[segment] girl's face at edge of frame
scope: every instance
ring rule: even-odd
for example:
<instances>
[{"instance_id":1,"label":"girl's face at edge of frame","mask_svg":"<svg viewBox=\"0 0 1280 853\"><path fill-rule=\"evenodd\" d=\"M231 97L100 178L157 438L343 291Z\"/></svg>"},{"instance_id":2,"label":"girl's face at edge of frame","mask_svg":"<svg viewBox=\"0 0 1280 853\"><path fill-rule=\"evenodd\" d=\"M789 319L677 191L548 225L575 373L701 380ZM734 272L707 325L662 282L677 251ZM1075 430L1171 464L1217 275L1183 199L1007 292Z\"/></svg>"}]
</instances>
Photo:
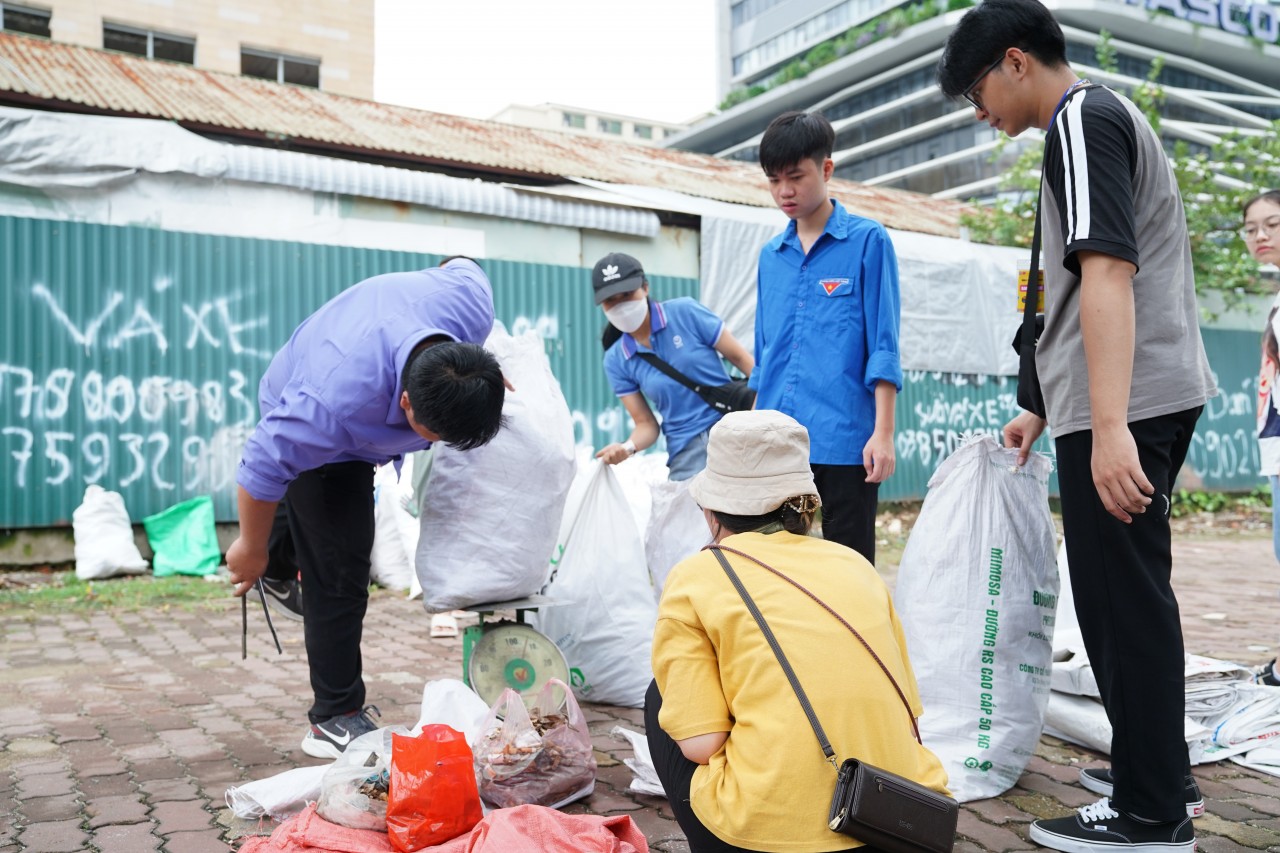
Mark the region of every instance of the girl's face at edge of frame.
<instances>
[{"instance_id":1,"label":"girl's face at edge of frame","mask_svg":"<svg viewBox=\"0 0 1280 853\"><path fill-rule=\"evenodd\" d=\"M1280 204L1265 198L1257 201L1245 212L1244 223L1245 228L1252 226L1257 229L1255 238L1246 244L1251 256L1261 262L1280 266Z\"/></svg>"}]
</instances>

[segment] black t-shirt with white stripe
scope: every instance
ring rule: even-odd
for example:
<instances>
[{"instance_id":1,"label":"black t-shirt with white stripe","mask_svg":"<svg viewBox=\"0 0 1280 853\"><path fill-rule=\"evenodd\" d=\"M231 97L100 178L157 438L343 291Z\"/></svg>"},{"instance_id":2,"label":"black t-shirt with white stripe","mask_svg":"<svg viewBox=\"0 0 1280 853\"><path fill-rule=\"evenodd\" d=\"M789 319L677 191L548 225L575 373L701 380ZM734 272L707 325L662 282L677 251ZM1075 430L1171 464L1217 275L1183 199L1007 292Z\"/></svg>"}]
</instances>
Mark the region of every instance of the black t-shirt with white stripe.
<instances>
[{"instance_id":1,"label":"black t-shirt with white stripe","mask_svg":"<svg viewBox=\"0 0 1280 853\"><path fill-rule=\"evenodd\" d=\"M1216 393L1199 332L1193 271L1184 210L1175 177L1159 140L1141 112L1128 99L1102 86L1083 86L1070 94L1047 133L1043 166L1042 221L1047 320L1036 357L1052 431L1057 436L1091 428L1087 370L1079 321L1080 251L1099 252L1131 262L1138 270L1133 281L1135 305L1135 349L1129 411L1129 422L1199 406Z\"/></svg>"}]
</instances>

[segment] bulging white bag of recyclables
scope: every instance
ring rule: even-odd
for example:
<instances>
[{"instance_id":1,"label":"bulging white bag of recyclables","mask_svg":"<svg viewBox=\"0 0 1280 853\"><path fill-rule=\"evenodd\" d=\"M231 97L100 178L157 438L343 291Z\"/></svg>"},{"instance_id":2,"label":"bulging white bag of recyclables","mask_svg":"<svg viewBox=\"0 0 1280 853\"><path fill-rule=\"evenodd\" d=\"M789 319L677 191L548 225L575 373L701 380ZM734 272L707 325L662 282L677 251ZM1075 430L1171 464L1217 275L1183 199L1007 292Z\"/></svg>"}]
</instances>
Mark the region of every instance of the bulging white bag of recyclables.
<instances>
[{"instance_id":1,"label":"bulging white bag of recyclables","mask_svg":"<svg viewBox=\"0 0 1280 853\"><path fill-rule=\"evenodd\" d=\"M142 574L149 568L136 546L128 513L121 495L94 484L87 487L82 503L72 512L76 577L81 580L97 580L124 574Z\"/></svg>"},{"instance_id":2,"label":"bulging white bag of recyclables","mask_svg":"<svg viewBox=\"0 0 1280 853\"><path fill-rule=\"evenodd\" d=\"M1052 467L1049 459L1034 452L1022 468L1016 465L1017 451L1000 447L990 435L970 439L941 464L930 480L928 493L904 551L894 594L925 711L919 724L924 744L942 759L953 795L962 802L996 796L1016 784L1039 740L1050 689L1052 642L1059 585L1055 553L1055 532L1048 504L1047 483Z\"/></svg>"},{"instance_id":3,"label":"bulging white bag of recyclables","mask_svg":"<svg viewBox=\"0 0 1280 853\"><path fill-rule=\"evenodd\" d=\"M433 613L481 604L518 599L537 592L543 585L575 466L572 417L536 331L514 338L497 326L484 345L494 354L515 390L506 393L503 411L507 423L490 443L470 451L459 451L442 444L436 446L422 511L415 569L423 591L424 608Z\"/></svg>"},{"instance_id":4,"label":"bulging white bag of recyclables","mask_svg":"<svg viewBox=\"0 0 1280 853\"><path fill-rule=\"evenodd\" d=\"M597 460L581 471L573 484L559 532L552 574L545 591L548 596L567 604L540 610L535 625L561 648L573 672L572 687L580 700L637 708L641 707L652 676L651 647L657 608L645 560L644 546L626 497L611 466Z\"/></svg>"}]
</instances>

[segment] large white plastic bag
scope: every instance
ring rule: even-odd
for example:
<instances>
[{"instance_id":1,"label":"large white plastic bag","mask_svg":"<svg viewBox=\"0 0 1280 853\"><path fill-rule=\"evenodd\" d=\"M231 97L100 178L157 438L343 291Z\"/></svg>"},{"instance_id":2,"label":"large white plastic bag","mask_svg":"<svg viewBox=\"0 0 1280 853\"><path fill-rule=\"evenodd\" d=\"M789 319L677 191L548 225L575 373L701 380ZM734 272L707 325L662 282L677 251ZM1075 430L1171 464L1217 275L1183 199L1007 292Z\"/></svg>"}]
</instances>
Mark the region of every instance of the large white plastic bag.
<instances>
[{"instance_id":1,"label":"large white plastic bag","mask_svg":"<svg viewBox=\"0 0 1280 853\"><path fill-rule=\"evenodd\" d=\"M657 609L646 566L643 545L625 497L610 466L596 460L573 483L559 535L554 568L545 593L555 599L572 603L540 610L536 619L537 627L558 645L575 673L573 689L581 700L637 708L642 707L651 676L651 644Z\"/></svg>"},{"instance_id":2,"label":"large white plastic bag","mask_svg":"<svg viewBox=\"0 0 1280 853\"><path fill-rule=\"evenodd\" d=\"M371 566L371 579L383 587L402 591L409 590L414 571L410 554L406 549L399 527L397 516L410 517L408 512L401 504L401 491L394 464L387 464L378 468L373 481L375 527L373 544L370 558Z\"/></svg>"},{"instance_id":3,"label":"large white plastic bag","mask_svg":"<svg viewBox=\"0 0 1280 853\"><path fill-rule=\"evenodd\" d=\"M469 745L474 743L490 710L486 702L462 681L455 679L435 679L427 682L424 686L419 719L414 728L415 733L420 732L424 726L432 724L444 724L461 733Z\"/></svg>"},{"instance_id":4,"label":"large white plastic bag","mask_svg":"<svg viewBox=\"0 0 1280 853\"><path fill-rule=\"evenodd\" d=\"M258 819L265 816L282 821L304 809L308 803L318 800L322 789L322 779L328 767L324 765L313 765L292 769L267 778L227 788L225 792L225 801L236 817L243 819Z\"/></svg>"},{"instance_id":5,"label":"large white plastic bag","mask_svg":"<svg viewBox=\"0 0 1280 853\"><path fill-rule=\"evenodd\" d=\"M696 553L712 539L702 511L690 495L687 481L664 481L651 486L651 512L644 538L645 553L656 600L660 598L666 578L676 564Z\"/></svg>"},{"instance_id":6,"label":"large white plastic bag","mask_svg":"<svg viewBox=\"0 0 1280 853\"><path fill-rule=\"evenodd\" d=\"M507 393L503 409L507 424L488 445L465 452L437 444L422 511L416 566L425 608L431 613L526 597L542 588L556 539L556 521L560 518L575 468L572 418L536 331L515 338L496 328L484 345L494 354L515 390Z\"/></svg>"},{"instance_id":7,"label":"large white plastic bag","mask_svg":"<svg viewBox=\"0 0 1280 853\"><path fill-rule=\"evenodd\" d=\"M121 574L142 574L149 568L135 544L128 513L121 495L94 484L87 487L82 503L73 511L74 554L76 562L75 574L79 580L92 580L106 578Z\"/></svg>"},{"instance_id":8,"label":"large white plastic bag","mask_svg":"<svg viewBox=\"0 0 1280 853\"><path fill-rule=\"evenodd\" d=\"M1000 447L991 436L970 438L937 469L903 555L894 595L924 707L920 725L923 742L943 760L953 795L961 802L995 796L1015 785L1037 745L1049 696L1055 609L1059 587L1055 553L1055 531L1048 506L1047 485L1052 463L1034 452L1022 468L1016 465L1017 451Z\"/></svg>"},{"instance_id":9,"label":"large white plastic bag","mask_svg":"<svg viewBox=\"0 0 1280 853\"><path fill-rule=\"evenodd\" d=\"M389 788L389 777L392 753L392 733L413 736L411 732L401 725L381 728L352 739L341 755L325 770L321 782L321 790L316 812L327 821L351 828L386 832L387 803L384 794ZM382 797L372 797L363 792L369 790L367 782L375 782L381 778Z\"/></svg>"}]
</instances>

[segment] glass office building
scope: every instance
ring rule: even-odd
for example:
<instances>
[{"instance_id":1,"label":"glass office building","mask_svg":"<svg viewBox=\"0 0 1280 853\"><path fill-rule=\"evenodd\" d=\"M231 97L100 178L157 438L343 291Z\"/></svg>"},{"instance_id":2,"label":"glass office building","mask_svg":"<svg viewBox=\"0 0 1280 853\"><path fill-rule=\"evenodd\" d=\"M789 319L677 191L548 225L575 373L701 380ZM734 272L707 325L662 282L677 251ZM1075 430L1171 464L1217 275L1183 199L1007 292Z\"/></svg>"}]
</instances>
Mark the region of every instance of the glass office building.
<instances>
[{"instance_id":1,"label":"glass office building","mask_svg":"<svg viewBox=\"0 0 1280 853\"><path fill-rule=\"evenodd\" d=\"M948 198L989 198L997 193L1000 176L1035 132L1002 147L999 133L974 120L972 109L944 100L934 83L934 69L947 35L971 0L917 0L905 4L880 0L719 0L719 85L726 100L723 111L665 142L667 146L755 162L761 133L773 117L789 109L822 111L837 130L836 176L875 185L896 187ZM1067 36L1069 58L1077 74L1126 92L1146 78L1154 57L1164 58L1159 80L1166 90L1162 133L1169 147L1181 139L1197 151L1231 131L1267 132L1271 122L1280 118L1280 4L1250 0L1046 0ZM1099 32L1110 32L1116 71L1103 73L1096 58Z\"/></svg>"}]
</instances>

